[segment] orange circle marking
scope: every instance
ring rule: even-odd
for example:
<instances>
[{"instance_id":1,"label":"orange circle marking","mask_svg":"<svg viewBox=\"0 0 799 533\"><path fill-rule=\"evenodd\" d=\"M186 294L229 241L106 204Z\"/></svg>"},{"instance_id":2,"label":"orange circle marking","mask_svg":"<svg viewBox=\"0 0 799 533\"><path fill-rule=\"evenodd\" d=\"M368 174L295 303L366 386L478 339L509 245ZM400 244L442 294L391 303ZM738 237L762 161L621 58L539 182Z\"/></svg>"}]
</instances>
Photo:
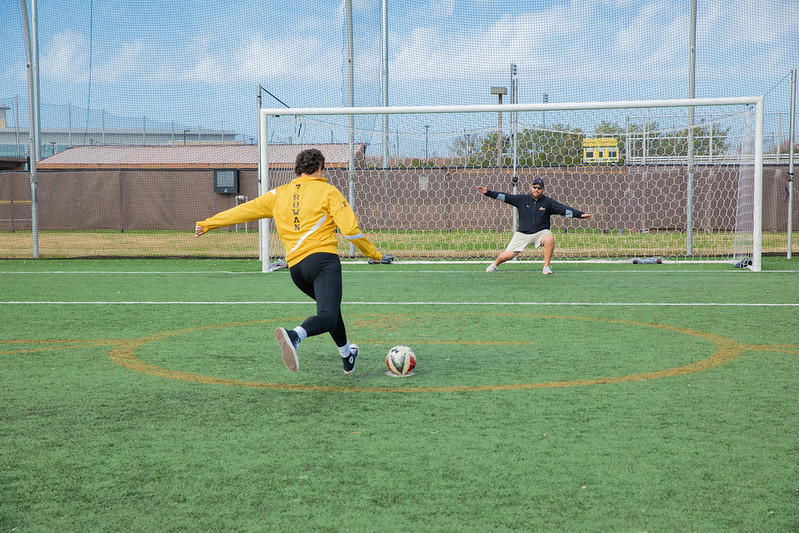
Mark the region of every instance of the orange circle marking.
<instances>
[{"instance_id":1,"label":"orange circle marking","mask_svg":"<svg viewBox=\"0 0 799 533\"><path fill-rule=\"evenodd\" d=\"M704 339L715 345L715 352L708 357L686 365L669 369L621 376L546 382L471 386L407 387L390 387L328 386L251 381L200 375L156 366L139 359L134 352L139 347L177 335L217 329L269 323L275 320L249 321L174 330L133 339L91 339L75 340L53 339L23 340L0 340L0 345L12 345L16 349L0 350L0 355L8 355L100 346L112 346L109 355L110 359L119 366L154 376L206 384L295 391L352 392L392 393L401 392L465 392L540 389L620 383L679 376L703 371L726 363L737 357L744 351L765 351L799 356L799 345L755 344L742 343L711 333L661 324L622 320L586 317L528 314L505 314L508 316L588 321L654 328ZM414 343L435 344L450 344L496 346L518 346L535 344L529 341L474 341L462 340L420 341Z\"/></svg>"},{"instance_id":2,"label":"orange circle marking","mask_svg":"<svg viewBox=\"0 0 799 533\"><path fill-rule=\"evenodd\" d=\"M267 323L271 320L252 321L177 330L129 340L121 341L109 353L110 358L120 366L155 376L207 384L296 391L349 392L391 393L402 392L462 392L519 390L568 387L620 383L673 377L703 371L730 361L746 350L775 351L793 354L799 353L799 346L785 345L760 345L740 343L711 333L661 324L601 318L525 314L513 316L591 321L654 328L705 339L715 345L715 351L711 356L687 365L669 369L622 376L547 382L472 386L401 387L353 387L293 384L251 381L200 375L163 368L144 362L135 356L134 351L140 346L176 335L199 331ZM427 341L436 344L453 344L514 345L533 344L529 342L485 341Z\"/></svg>"}]
</instances>

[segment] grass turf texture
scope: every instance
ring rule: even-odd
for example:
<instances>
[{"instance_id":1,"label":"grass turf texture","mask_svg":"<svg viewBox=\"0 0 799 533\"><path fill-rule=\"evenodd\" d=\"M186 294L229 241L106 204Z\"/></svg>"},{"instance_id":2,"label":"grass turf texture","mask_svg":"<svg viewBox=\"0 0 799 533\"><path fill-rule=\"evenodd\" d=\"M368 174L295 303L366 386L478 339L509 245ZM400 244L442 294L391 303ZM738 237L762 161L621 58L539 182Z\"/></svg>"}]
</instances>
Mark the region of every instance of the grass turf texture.
<instances>
[{"instance_id":1,"label":"grass turf texture","mask_svg":"<svg viewBox=\"0 0 799 533\"><path fill-rule=\"evenodd\" d=\"M799 527L799 410L795 398L799 377L799 338L796 333L799 262L766 257L762 274L716 265L592 265L553 262L554 276L542 276L539 264L521 261L486 275L483 265L344 265L344 311L351 339L362 347L355 374L345 376L329 336L312 337L300 346L300 372L285 370L271 332L275 325L294 326L314 309L283 271L261 275L258 261L0 261L0 421L0 530L219 530L482 531L486 530L615 531L790 531ZM418 356L417 375L403 380L385 377L385 353L393 344L410 344ZM724 361L678 375L669 372L705 361L722 351ZM141 368L120 367L111 357L128 352ZM649 376L595 385L592 380L642 375ZM789 305L743 307L741 302ZM542 388L502 388L540 384Z\"/></svg>"}]
</instances>

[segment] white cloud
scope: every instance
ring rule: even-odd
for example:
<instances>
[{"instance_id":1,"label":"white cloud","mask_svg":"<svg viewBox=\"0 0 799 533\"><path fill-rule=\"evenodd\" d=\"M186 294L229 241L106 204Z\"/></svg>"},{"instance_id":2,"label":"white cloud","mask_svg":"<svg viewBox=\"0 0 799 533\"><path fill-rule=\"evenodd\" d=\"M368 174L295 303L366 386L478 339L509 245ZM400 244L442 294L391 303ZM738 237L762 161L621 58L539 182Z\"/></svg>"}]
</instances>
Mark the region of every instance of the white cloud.
<instances>
[{"instance_id":1,"label":"white cloud","mask_svg":"<svg viewBox=\"0 0 799 533\"><path fill-rule=\"evenodd\" d=\"M393 40L398 43L399 51L392 57L391 70L394 77L406 80L440 79L465 80L482 77L493 72L506 72L511 62L527 66L529 73L534 65L537 72L550 72L554 75L560 75L565 65L572 67L575 61L573 53L581 48L581 41L585 35L585 17L568 11L566 6L556 6L546 11L513 16L506 15L486 26L473 26L467 31L456 34L442 34L440 29L432 26L415 28L407 38L394 35Z\"/></svg>"},{"instance_id":2,"label":"white cloud","mask_svg":"<svg viewBox=\"0 0 799 533\"><path fill-rule=\"evenodd\" d=\"M250 81L257 82L278 79L314 83L324 81L324 77L329 71L331 65L340 63L340 51L327 46L320 40L312 35L304 34L287 37L283 36L269 40L260 35L252 36L245 47L231 58L231 75L238 81Z\"/></svg>"},{"instance_id":3,"label":"white cloud","mask_svg":"<svg viewBox=\"0 0 799 533\"><path fill-rule=\"evenodd\" d=\"M654 80L669 80L673 85L687 74L689 8L675 9L672 0L603 0L591 3L578 0L538 3L526 13L507 14L495 19L476 20L475 13L492 12L482 0L470 0L471 7L451 0L430 0L427 18L391 21L389 76L392 84L484 84L487 79L505 80L511 62L518 64L520 76L534 82L570 84L574 86L596 82L622 84L647 84ZM185 44L142 40L136 36L128 41L94 42L91 81L104 84L135 83L166 87L175 82L206 84L249 83L277 83L306 90L303 85L323 84L340 92L344 70L343 2L330 21L330 13L298 17L291 28L274 25L255 29L248 35L238 34L234 44L215 34L201 33ZM790 21L799 20L799 1L778 0L762 3L744 0L742 8L728 9L722 0L700 3L698 26L698 68L722 76L733 71L745 76L752 62L790 64L796 62L797 34ZM70 29L57 33L44 48L40 65L42 77L60 82L87 83L89 79L89 37ZM380 70L380 0L354 0L353 7L363 23L370 20L371 28L360 27L356 37L356 78L376 84Z\"/></svg>"},{"instance_id":4,"label":"white cloud","mask_svg":"<svg viewBox=\"0 0 799 533\"><path fill-rule=\"evenodd\" d=\"M107 60L99 62L93 70L92 75L92 79L106 83L119 83L126 79L136 79L141 77L143 73L149 72L151 68L147 56L144 43L140 41L134 41L127 43L123 43L119 49L115 50L111 58Z\"/></svg>"},{"instance_id":5,"label":"white cloud","mask_svg":"<svg viewBox=\"0 0 799 533\"><path fill-rule=\"evenodd\" d=\"M117 83L126 78L139 79L152 68L146 56L144 44L140 41L122 43L120 47L112 51L95 49L90 56L89 42L85 35L66 30L54 36L51 43L40 57L40 76L60 82L89 83L91 67L91 81L101 83ZM107 52L112 52L109 58Z\"/></svg>"},{"instance_id":6,"label":"white cloud","mask_svg":"<svg viewBox=\"0 0 799 533\"><path fill-rule=\"evenodd\" d=\"M281 36L268 40L261 35L254 35L240 48L233 47L226 50L215 49L213 36L198 35L182 49L167 50L157 43L148 43L138 40L120 43L115 49L101 49L95 44L91 68L91 79L93 83L115 84L124 82L163 85L179 82L211 84L249 81L256 82L277 78L318 82L329 72L331 63L340 62L340 50L327 46L314 36L305 33L288 37ZM68 30L55 36L40 58L40 71L42 76L60 82L89 83L89 42L84 35Z\"/></svg>"},{"instance_id":7,"label":"white cloud","mask_svg":"<svg viewBox=\"0 0 799 533\"><path fill-rule=\"evenodd\" d=\"M454 12L456 0L431 0L430 4L429 11L433 16L440 17L445 17L452 16Z\"/></svg>"},{"instance_id":8,"label":"white cloud","mask_svg":"<svg viewBox=\"0 0 799 533\"><path fill-rule=\"evenodd\" d=\"M88 81L88 70L89 60L87 52L89 48L88 39L82 34L67 30L54 36L52 43L44 51L40 56L39 70L40 76L62 81L68 81L82 83Z\"/></svg>"}]
</instances>

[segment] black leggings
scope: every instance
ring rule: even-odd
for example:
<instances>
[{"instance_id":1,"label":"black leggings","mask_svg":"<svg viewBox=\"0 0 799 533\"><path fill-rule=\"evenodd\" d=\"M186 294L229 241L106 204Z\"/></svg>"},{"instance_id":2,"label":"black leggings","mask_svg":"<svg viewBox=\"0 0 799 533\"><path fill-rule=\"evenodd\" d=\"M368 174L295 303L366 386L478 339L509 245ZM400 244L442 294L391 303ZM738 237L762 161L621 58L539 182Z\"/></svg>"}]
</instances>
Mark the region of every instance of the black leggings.
<instances>
[{"instance_id":1,"label":"black leggings","mask_svg":"<svg viewBox=\"0 0 799 533\"><path fill-rule=\"evenodd\" d=\"M291 267L290 272L292 280L299 289L317 302L317 314L306 319L302 324L308 335L313 336L328 332L338 347L344 346L347 341L346 330L340 309L342 297L342 286L341 263L338 255L329 253L315 253L308 256L299 263Z\"/></svg>"}]
</instances>

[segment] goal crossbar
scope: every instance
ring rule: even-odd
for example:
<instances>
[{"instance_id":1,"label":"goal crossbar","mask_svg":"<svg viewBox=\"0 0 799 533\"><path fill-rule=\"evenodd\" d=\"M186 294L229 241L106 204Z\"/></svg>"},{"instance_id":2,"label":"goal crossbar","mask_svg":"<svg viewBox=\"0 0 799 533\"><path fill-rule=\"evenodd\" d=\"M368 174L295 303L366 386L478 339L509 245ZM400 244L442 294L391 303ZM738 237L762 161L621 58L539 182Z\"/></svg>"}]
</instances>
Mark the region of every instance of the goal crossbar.
<instances>
[{"instance_id":1,"label":"goal crossbar","mask_svg":"<svg viewBox=\"0 0 799 533\"><path fill-rule=\"evenodd\" d=\"M501 112L556 111L599 109L614 109L664 107L681 107L727 105L762 105L764 97L729 97L727 98L712 98L622 101L579 102L514 104L430 106L372 107L283 108L264 108L260 109L262 117L285 115L344 115L415 114L486 112L494 113Z\"/></svg>"}]
</instances>

